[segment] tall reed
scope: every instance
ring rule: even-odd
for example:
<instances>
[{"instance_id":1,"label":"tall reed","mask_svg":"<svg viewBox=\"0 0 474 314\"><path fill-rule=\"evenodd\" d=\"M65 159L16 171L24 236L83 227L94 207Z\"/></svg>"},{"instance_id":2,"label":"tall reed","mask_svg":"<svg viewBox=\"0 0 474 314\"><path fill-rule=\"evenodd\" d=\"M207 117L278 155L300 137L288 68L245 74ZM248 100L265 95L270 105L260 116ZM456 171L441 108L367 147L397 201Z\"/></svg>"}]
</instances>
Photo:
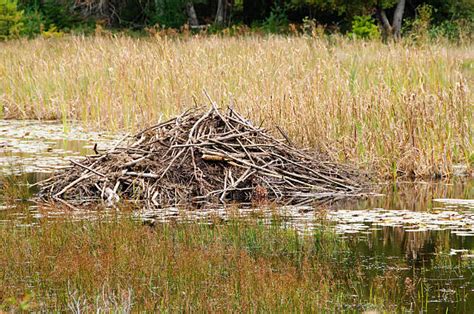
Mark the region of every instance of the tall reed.
<instances>
[{"instance_id":1,"label":"tall reed","mask_svg":"<svg viewBox=\"0 0 474 314\"><path fill-rule=\"evenodd\" d=\"M79 120L93 128L138 129L175 114L196 103L207 105L208 101L202 94L204 88L218 104L233 105L258 123L271 127L277 124L283 127L295 142L323 150L335 158L369 167L383 177L450 175L456 163L466 163L474 158L474 108L472 100L472 74L473 46L428 46L388 45L377 42L352 41L340 38L331 40L276 36L272 37L192 37L187 39L75 37L48 40L14 41L0 44L0 111L6 118Z\"/></svg>"}]
</instances>

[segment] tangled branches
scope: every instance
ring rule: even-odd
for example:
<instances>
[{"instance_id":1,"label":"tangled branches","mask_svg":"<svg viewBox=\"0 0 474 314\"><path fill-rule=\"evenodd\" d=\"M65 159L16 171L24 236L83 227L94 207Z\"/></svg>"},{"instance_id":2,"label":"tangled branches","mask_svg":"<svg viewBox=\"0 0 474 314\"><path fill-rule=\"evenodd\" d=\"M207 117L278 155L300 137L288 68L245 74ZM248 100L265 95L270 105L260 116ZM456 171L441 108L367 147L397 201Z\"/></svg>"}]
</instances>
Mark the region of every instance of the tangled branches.
<instances>
[{"instance_id":1,"label":"tangled branches","mask_svg":"<svg viewBox=\"0 0 474 314\"><path fill-rule=\"evenodd\" d=\"M254 125L232 109L222 110L213 105L207 112L196 109L189 110L177 117L145 129L128 140L127 145L122 145L127 139L120 142L110 151L87 157L80 162L72 161L71 167L58 173L42 185L40 194L43 198L65 201L103 200L110 204L122 199L144 201L150 206L156 207L191 203L195 205L210 203L274 201L287 204L300 204L315 201L359 195L364 192L364 177L349 167L332 162L322 155L313 153L294 147L283 133L284 140L277 139L264 129Z\"/></svg>"}]
</instances>

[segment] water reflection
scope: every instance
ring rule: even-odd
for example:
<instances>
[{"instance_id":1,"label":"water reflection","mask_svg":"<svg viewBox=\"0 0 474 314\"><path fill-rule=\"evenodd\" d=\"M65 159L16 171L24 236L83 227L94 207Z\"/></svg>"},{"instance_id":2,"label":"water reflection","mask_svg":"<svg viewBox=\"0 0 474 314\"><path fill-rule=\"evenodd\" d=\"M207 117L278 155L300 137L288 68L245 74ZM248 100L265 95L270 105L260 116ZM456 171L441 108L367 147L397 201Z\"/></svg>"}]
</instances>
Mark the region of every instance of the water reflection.
<instances>
[{"instance_id":1,"label":"water reflection","mask_svg":"<svg viewBox=\"0 0 474 314\"><path fill-rule=\"evenodd\" d=\"M368 299L373 291L381 281L387 283L387 276L392 275L397 282L396 287L400 289L409 289L408 285L413 285L419 298L423 293L424 297L411 300L408 303L415 312L425 311L430 312L456 312L463 313L474 307L474 260L466 255L457 253L473 252L474 248L473 238L452 237L449 231L429 231L417 233L405 233L402 228L384 227L377 230L372 230L369 235L347 235L347 241L350 245L351 250L359 257L365 268L366 284L365 294ZM378 289L388 289L385 285Z\"/></svg>"},{"instance_id":2,"label":"water reflection","mask_svg":"<svg viewBox=\"0 0 474 314\"><path fill-rule=\"evenodd\" d=\"M351 253L347 262L348 267L340 271L352 271L349 266L354 264L361 265L360 274L360 290L357 295L361 302L370 302L375 298L374 291L390 293L406 307L416 312L422 311L435 312L465 312L474 307L474 237L454 236L451 230L434 230L414 231L412 226L396 226L382 225L376 222L364 222L358 232L344 233L339 236L345 239ZM394 207L385 211L402 211L410 201L405 198L412 195L405 190L414 187L410 185L401 185L387 196L353 202L346 202L326 208L285 208L271 207L258 209L240 208L233 206L226 208L211 208L199 210L172 208L157 210L137 210L132 212L98 206L81 210L71 210L68 206L42 204L38 205L25 200L17 202L14 206L0 206L0 224L14 224L19 228L31 228L44 223L53 223L65 220L105 220L132 216L149 224L167 223L173 221L198 221L209 224L236 216L241 216L247 219L258 219L265 223L278 223L284 226L297 229L307 234L319 228L338 228L338 223L330 218L331 214L339 211L360 212L380 212L379 206L389 204ZM418 198L414 201L428 204L424 212L420 206L412 207L420 210L410 212L423 215L446 211L459 215L473 213L465 207L432 202L430 198L465 197L472 197L472 183L464 183L462 189L455 185L437 188L424 186L417 191L430 191L423 194L427 199ZM40 179L41 175L24 175L23 180L33 181Z\"/></svg>"},{"instance_id":3,"label":"water reflection","mask_svg":"<svg viewBox=\"0 0 474 314\"><path fill-rule=\"evenodd\" d=\"M388 184L381 186L380 191L385 197L373 197L362 200L347 200L343 203L336 205L340 208L362 209L373 208L381 208L399 210L422 211L432 210L438 208L451 208L447 207L439 206L440 204L433 201L435 199L474 199L474 180L463 180L459 179L451 182L436 181L432 182L399 182L396 184ZM454 206L456 209L458 206Z\"/></svg>"}]
</instances>

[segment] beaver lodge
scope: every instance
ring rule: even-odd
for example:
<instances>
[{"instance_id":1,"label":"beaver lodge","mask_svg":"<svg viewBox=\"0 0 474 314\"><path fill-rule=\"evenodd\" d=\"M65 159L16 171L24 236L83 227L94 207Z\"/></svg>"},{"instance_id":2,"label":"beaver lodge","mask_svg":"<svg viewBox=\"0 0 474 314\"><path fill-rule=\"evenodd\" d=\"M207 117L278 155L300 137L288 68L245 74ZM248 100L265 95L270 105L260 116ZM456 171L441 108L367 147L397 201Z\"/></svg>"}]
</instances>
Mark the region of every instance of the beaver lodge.
<instances>
[{"instance_id":1,"label":"beaver lodge","mask_svg":"<svg viewBox=\"0 0 474 314\"><path fill-rule=\"evenodd\" d=\"M123 139L112 149L106 152L99 152L80 161L71 161L71 165L41 184L40 194L43 199L71 202L105 201L109 205L120 200L144 201L147 205L158 207L185 204L201 205L210 203L274 201L281 204L305 204L315 201L329 200L362 195L364 191L365 177L350 167L330 161L326 156L293 146L286 135L281 131L283 139L277 139L266 130L253 124L231 108L224 110L213 105L209 110L191 109L176 117L143 130L132 137Z\"/></svg>"}]
</instances>

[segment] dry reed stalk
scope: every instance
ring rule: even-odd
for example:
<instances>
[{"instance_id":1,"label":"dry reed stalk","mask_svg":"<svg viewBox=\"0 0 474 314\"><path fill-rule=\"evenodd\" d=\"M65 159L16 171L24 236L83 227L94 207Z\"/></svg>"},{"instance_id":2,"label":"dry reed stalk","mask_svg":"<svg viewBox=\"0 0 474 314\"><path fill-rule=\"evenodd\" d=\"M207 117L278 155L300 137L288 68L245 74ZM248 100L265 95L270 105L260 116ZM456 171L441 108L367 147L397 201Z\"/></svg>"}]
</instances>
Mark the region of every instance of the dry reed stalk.
<instances>
[{"instance_id":1,"label":"dry reed stalk","mask_svg":"<svg viewBox=\"0 0 474 314\"><path fill-rule=\"evenodd\" d=\"M236 109L269 128L275 125L281 125L296 144L322 149L334 159L353 162L376 170L381 177L418 177L451 175L455 163L469 164L474 155L474 107L472 103L472 61L474 57L472 46L432 45L428 46L386 45L376 42L349 41L339 38L329 40L274 36L267 38L256 37L236 38L191 38L187 40L114 38L94 38L72 37L56 40L14 41L0 44L0 115L11 118L79 120L91 128L138 130L154 123L162 115L167 118L180 113L190 102L204 103L207 98L199 96L204 87L219 104L233 103Z\"/></svg>"}]
</instances>

